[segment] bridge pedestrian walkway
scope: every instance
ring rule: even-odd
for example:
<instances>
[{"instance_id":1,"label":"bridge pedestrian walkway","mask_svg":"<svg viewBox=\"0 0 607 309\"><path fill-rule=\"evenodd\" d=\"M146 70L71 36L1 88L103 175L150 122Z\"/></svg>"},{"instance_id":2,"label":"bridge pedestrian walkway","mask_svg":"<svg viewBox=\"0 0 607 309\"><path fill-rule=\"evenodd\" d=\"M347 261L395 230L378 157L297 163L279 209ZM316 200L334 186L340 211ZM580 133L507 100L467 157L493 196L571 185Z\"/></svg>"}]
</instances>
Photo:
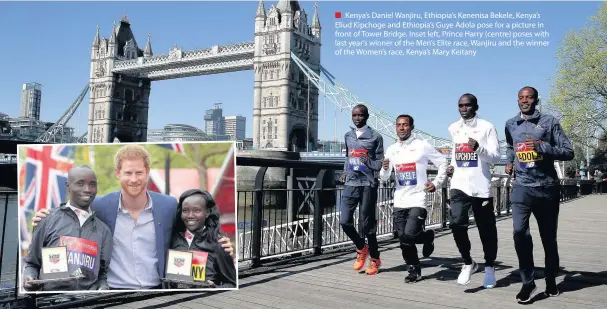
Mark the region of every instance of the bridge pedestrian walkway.
<instances>
[{"instance_id":1,"label":"bridge pedestrian walkway","mask_svg":"<svg viewBox=\"0 0 607 309\"><path fill-rule=\"evenodd\" d=\"M483 271L474 275L469 285L461 287L455 283L462 263L450 231L437 232L435 253L429 258L422 260L424 280L414 284L404 284L405 270L399 246L395 240L381 245L381 255L383 266L378 275L370 276L352 270L354 255L351 251L330 253L315 257L307 257L240 272L240 290L208 293L195 293L187 292L132 296L100 301L85 308L330 308L367 309L371 307L380 308L418 308L422 309L455 308L521 308L514 298L521 286L518 275L516 254L513 246L511 218L507 217L498 221L499 249L496 270L498 284L496 288L489 290L482 289ZM601 262L607 252L607 195L588 195L562 204L559 226L559 244L562 272L557 281L562 294L554 298L543 298L544 281L540 279L536 282L538 286L533 302L526 305L535 308L569 308L580 309L605 308L607 303L607 262ZM544 255L535 219L531 219L531 226L534 243L534 254L538 277L542 278L544 261ZM470 235L473 259L482 264L482 249L476 227L471 225Z\"/></svg>"}]
</instances>

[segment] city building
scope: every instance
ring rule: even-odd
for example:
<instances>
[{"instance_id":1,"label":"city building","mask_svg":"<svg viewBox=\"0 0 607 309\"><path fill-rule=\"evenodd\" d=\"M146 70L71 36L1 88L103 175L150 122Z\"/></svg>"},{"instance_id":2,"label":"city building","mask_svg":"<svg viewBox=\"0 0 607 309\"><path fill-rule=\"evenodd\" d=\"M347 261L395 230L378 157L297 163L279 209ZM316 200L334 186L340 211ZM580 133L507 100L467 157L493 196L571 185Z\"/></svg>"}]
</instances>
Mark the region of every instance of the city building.
<instances>
[{"instance_id":1,"label":"city building","mask_svg":"<svg viewBox=\"0 0 607 309\"><path fill-rule=\"evenodd\" d=\"M224 116L224 122L223 126L225 130L225 135L230 136L232 140L245 140L246 122L246 117L240 116Z\"/></svg>"},{"instance_id":2,"label":"city building","mask_svg":"<svg viewBox=\"0 0 607 309\"><path fill-rule=\"evenodd\" d=\"M41 84L37 83L27 83L22 85L21 107L20 118L29 118L35 120L40 120L41 97L42 95Z\"/></svg>"},{"instance_id":3,"label":"city building","mask_svg":"<svg viewBox=\"0 0 607 309\"><path fill-rule=\"evenodd\" d=\"M7 114L1 113L0 114L0 136L5 137L11 137L12 135L12 129L10 125L10 118Z\"/></svg>"},{"instance_id":4,"label":"city building","mask_svg":"<svg viewBox=\"0 0 607 309\"><path fill-rule=\"evenodd\" d=\"M147 139L148 142L160 142L205 141L221 141L234 140L231 136L223 135L214 135L212 136L208 135L202 130L193 126L182 124L168 124L162 129L152 130L148 130ZM253 142L252 138L247 139L243 138L241 139L235 140L237 149L241 150L250 149L252 148Z\"/></svg>"},{"instance_id":5,"label":"city building","mask_svg":"<svg viewBox=\"0 0 607 309\"><path fill-rule=\"evenodd\" d=\"M196 127L184 124L166 124L163 129L157 130L148 130L147 141L150 142L173 141L208 141L215 139L211 136L207 135L204 131Z\"/></svg>"},{"instance_id":6,"label":"city building","mask_svg":"<svg viewBox=\"0 0 607 309\"><path fill-rule=\"evenodd\" d=\"M32 142L39 138L53 126L53 122L40 121L41 100L42 94L42 85L38 83L24 83L22 87L21 104L20 117L16 118L12 118L6 114L0 113L0 138L3 139L28 141ZM74 135L74 129L66 126L48 142L51 143L74 143L77 139Z\"/></svg>"},{"instance_id":7,"label":"city building","mask_svg":"<svg viewBox=\"0 0 607 309\"><path fill-rule=\"evenodd\" d=\"M205 131L207 135L224 135L225 131L223 125L223 112L221 103L215 103L213 109L207 110L204 117L205 123Z\"/></svg>"},{"instance_id":8,"label":"city building","mask_svg":"<svg viewBox=\"0 0 607 309\"><path fill-rule=\"evenodd\" d=\"M246 131L246 117L240 116L228 116L224 117L223 114L222 103L215 103L211 109L206 110L204 118L205 122L204 132L209 136L213 136L215 140L244 140Z\"/></svg>"},{"instance_id":9,"label":"city building","mask_svg":"<svg viewBox=\"0 0 607 309\"><path fill-rule=\"evenodd\" d=\"M30 118L18 117L20 118L9 118L9 124L12 130L12 132L15 138L30 141L34 141L41 136L52 127L54 123L50 122L46 122ZM75 143L77 138L74 135L74 129L67 126L63 128L63 132L55 135L53 139L48 142L50 143Z\"/></svg>"}]
</instances>

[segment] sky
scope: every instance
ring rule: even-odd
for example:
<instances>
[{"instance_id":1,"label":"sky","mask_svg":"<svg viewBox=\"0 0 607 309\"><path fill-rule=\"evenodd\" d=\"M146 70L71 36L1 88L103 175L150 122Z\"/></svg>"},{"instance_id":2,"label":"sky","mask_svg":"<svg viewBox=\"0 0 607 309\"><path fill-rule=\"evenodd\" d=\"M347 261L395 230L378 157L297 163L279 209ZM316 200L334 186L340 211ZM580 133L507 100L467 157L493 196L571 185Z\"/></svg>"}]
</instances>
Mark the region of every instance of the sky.
<instances>
[{"instance_id":1,"label":"sky","mask_svg":"<svg viewBox=\"0 0 607 309\"><path fill-rule=\"evenodd\" d=\"M516 100L518 89L529 84L537 88L546 102L558 67L557 51L567 33L581 29L598 10L602 2L337 2L321 1L318 5L322 30L321 64L343 85L362 100L391 116L407 113L415 118L416 129L448 139L447 125L459 119L456 103L461 95L468 92L477 95L480 104L479 116L494 123L502 140L504 123L518 112ZM143 48L150 32L154 55L165 54L177 43L184 51L253 40L255 13L258 1L233 2L0 2L0 111L14 117L19 115L22 83L39 82L43 85L41 120L54 122L59 119L77 97L89 79L91 46L98 24L102 36L108 37L113 21L118 22L126 11L139 47ZM476 13L505 12L540 13L546 30L550 33L548 47L521 48L505 47L480 49L475 57L363 56L335 56L335 21L336 11L354 13L394 11L422 13L427 12L455 12ZM253 85L253 71L238 72L153 82L150 96L149 129L160 129L167 124L188 124L204 129L204 112L216 103L223 103L224 116L238 115L246 117L246 137L252 137ZM335 117L335 106L327 96L325 107L321 95L319 138L327 140L340 139L351 124L349 110ZM78 132L87 131L88 95L71 122ZM314 3L309 1L301 2L311 23ZM266 10L278 1L265 1Z\"/></svg>"}]
</instances>

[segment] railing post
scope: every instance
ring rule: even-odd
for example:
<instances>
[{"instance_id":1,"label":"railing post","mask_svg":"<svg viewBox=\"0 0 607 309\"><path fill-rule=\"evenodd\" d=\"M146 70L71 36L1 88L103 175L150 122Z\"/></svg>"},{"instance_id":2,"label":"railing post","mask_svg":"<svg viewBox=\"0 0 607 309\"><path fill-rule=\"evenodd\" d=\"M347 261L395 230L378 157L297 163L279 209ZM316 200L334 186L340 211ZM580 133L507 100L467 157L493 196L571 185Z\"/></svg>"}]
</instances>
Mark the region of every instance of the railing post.
<instances>
[{"instance_id":1,"label":"railing post","mask_svg":"<svg viewBox=\"0 0 607 309\"><path fill-rule=\"evenodd\" d=\"M313 230L313 246L315 255L320 255L322 252L322 234L324 226L322 219L323 211L322 203L323 199L325 177L327 173L327 169L323 169L319 171L316 180L316 186L313 221L314 219Z\"/></svg>"},{"instance_id":2,"label":"railing post","mask_svg":"<svg viewBox=\"0 0 607 309\"><path fill-rule=\"evenodd\" d=\"M498 185L499 184L496 188L496 205L495 205L497 209L497 217L501 217L502 213L501 215L502 204L501 202L502 184L501 177L498 181Z\"/></svg>"},{"instance_id":3,"label":"railing post","mask_svg":"<svg viewBox=\"0 0 607 309\"><path fill-rule=\"evenodd\" d=\"M295 221L294 218L294 201L293 201L295 197L293 190L293 184L295 179L294 170L293 168L290 168L289 171L287 178L287 222L291 223L291 222Z\"/></svg>"},{"instance_id":4,"label":"railing post","mask_svg":"<svg viewBox=\"0 0 607 309\"><path fill-rule=\"evenodd\" d=\"M445 181L441 189L441 213L442 219L441 217L442 223L442 227L443 229L447 228L448 214L447 204L448 194L447 181Z\"/></svg>"},{"instance_id":5,"label":"railing post","mask_svg":"<svg viewBox=\"0 0 607 309\"><path fill-rule=\"evenodd\" d=\"M16 253L16 259L17 263L15 264L17 265L15 273L15 289L14 296L15 300L17 300L19 293L19 287L20 269L19 264L20 266L19 253L21 249L20 244L18 244L18 249ZM1 263L0 265L1 267Z\"/></svg>"},{"instance_id":6,"label":"railing post","mask_svg":"<svg viewBox=\"0 0 607 309\"><path fill-rule=\"evenodd\" d=\"M511 184L510 178L507 178L505 182L506 196L506 202L505 200L506 208L506 214L509 215L511 214L511 204L510 202Z\"/></svg>"},{"instance_id":7,"label":"railing post","mask_svg":"<svg viewBox=\"0 0 607 309\"><path fill-rule=\"evenodd\" d=\"M266 173L268 167L260 167L256 175L255 186L255 197L253 209L253 215L252 238L251 242L252 250L252 266L255 267L260 265L260 261L262 254L262 249L261 251L262 244L263 214L263 207L264 191L263 189L265 173Z\"/></svg>"},{"instance_id":8,"label":"railing post","mask_svg":"<svg viewBox=\"0 0 607 309\"><path fill-rule=\"evenodd\" d=\"M2 238L0 246L0 283L1 281L1 268L3 264L3 257L5 240L7 237L6 233L6 229L8 213L8 207L9 193L3 192L3 193L5 200L4 214L2 230ZM18 267L16 267L16 271L18 271ZM18 277L16 272L16 277ZM16 264L19 265L19 263Z\"/></svg>"}]
</instances>

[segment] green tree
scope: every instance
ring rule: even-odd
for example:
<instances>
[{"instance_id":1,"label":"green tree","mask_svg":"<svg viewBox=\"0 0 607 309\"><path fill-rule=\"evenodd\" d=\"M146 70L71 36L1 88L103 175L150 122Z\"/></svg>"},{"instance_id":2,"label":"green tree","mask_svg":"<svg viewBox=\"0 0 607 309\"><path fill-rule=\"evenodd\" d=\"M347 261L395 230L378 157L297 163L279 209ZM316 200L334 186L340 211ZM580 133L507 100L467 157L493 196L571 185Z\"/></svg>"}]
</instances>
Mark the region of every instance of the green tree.
<instances>
[{"instance_id":1,"label":"green tree","mask_svg":"<svg viewBox=\"0 0 607 309\"><path fill-rule=\"evenodd\" d=\"M230 143L206 143L204 144L186 144L185 146L186 156L194 162L198 170L200 186L200 189L205 190L207 189L207 172L208 168L221 167L222 164L230 148L234 144Z\"/></svg>"},{"instance_id":2,"label":"green tree","mask_svg":"<svg viewBox=\"0 0 607 309\"><path fill-rule=\"evenodd\" d=\"M574 144L580 148L576 149L576 157L581 161L586 159L586 146L590 151L590 156L601 150L600 136L607 135L607 4L603 4L596 15L580 30L569 32L560 47L558 53L559 67L551 90L550 97L547 107L549 111L559 118L564 129Z\"/></svg>"}]
</instances>

